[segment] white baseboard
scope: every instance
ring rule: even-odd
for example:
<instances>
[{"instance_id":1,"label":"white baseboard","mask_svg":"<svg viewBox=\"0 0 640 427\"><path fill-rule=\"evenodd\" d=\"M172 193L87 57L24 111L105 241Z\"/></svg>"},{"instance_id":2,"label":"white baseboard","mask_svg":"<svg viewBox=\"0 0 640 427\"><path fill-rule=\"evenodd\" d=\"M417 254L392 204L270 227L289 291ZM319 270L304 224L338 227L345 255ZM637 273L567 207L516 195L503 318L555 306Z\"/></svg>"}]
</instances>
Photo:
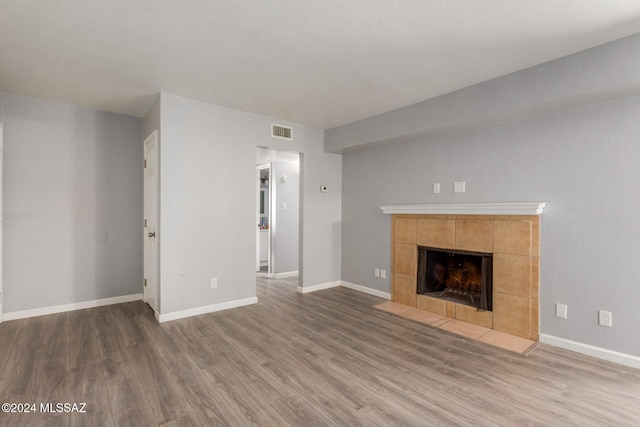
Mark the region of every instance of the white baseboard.
<instances>
[{"instance_id":1,"label":"white baseboard","mask_svg":"<svg viewBox=\"0 0 640 427\"><path fill-rule=\"evenodd\" d=\"M298 286L296 290L300 293L308 293L332 288L341 286L357 291L378 297L388 300L392 299L390 293L385 292L373 289L363 286L344 281L335 281L309 286Z\"/></svg>"},{"instance_id":2,"label":"white baseboard","mask_svg":"<svg viewBox=\"0 0 640 427\"><path fill-rule=\"evenodd\" d=\"M289 272L277 273L272 273L270 276L270 278L275 279L280 279L285 278L298 276L298 271L293 271Z\"/></svg>"},{"instance_id":3,"label":"white baseboard","mask_svg":"<svg viewBox=\"0 0 640 427\"><path fill-rule=\"evenodd\" d=\"M336 281L334 282L330 282L309 286L298 286L297 288L297 292L300 293L308 293L322 290L341 286L341 282L340 281Z\"/></svg>"},{"instance_id":4,"label":"white baseboard","mask_svg":"<svg viewBox=\"0 0 640 427\"><path fill-rule=\"evenodd\" d=\"M341 286L357 291L361 292L378 297L388 300L391 300L391 297L390 293L381 291L360 285L359 285L344 281L341 281Z\"/></svg>"},{"instance_id":5,"label":"white baseboard","mask_svg":"<svg viewBox=\"0 0 640 427\"><path fill-rule=\"evenodd\" d=\"M3 313L2 320L5 321L14 320L33 317L72 311L109 305L130 302L144 299L142 294L132 294L123 296L113 297L75 303L26 310Z\"/></svg>"},{"instance_id":6,"label":"white baseboard","mask_svg":"<svg viewBox=\"0 0 640 427\"><path fill-rule=\"evenodd\" d=\"M545 334L539 334L539 341L548 344L568 350L591 356L608 361L617 363L635 368L640 368L640 357L635 356L597 347Z\"/></svg>"},{"instance_id":7,"label":"white baseboard","mask_svg":"<svg viewBox=\"0 0 640 427\"><path fill-rule=\"evenodd\" d=\"M257 296L248 298L221 303L205 306L163 314L156 314L156 319L161 323L174 320L220 311L258 303Z\"/></svg>"}]
</instances>

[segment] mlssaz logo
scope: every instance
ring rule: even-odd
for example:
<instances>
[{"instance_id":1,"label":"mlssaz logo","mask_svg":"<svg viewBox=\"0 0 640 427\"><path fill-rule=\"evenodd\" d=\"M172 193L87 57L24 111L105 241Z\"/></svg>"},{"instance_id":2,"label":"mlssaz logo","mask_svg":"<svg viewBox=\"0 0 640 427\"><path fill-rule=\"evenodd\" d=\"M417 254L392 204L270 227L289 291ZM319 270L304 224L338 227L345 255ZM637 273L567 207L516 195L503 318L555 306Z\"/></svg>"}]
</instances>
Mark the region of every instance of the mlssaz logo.
<instances>
[{"instance_id":1,"label":"mlssaz logo","mask_svg":"<svg viewBox=\"0 0 640 427\"><path fill-rule=\"evenodd\" d=\"M86 403L56 403L48 402L46 403L40 403L40 412L53 413L85 413Z\"/></svg>"}]
</instances>

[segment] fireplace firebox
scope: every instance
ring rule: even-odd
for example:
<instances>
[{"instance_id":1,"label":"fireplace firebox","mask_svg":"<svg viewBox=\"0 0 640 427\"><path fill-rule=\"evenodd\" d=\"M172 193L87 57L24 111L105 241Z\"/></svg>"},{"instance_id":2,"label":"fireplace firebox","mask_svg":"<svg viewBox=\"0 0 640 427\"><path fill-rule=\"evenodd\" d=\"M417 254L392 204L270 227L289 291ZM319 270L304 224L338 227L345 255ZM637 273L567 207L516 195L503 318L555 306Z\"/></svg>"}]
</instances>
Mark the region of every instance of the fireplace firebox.
<instances>
[{"instance_id":1,"label":"fireplace firebox","mask_svg":"<svg viewBox=\"0 0 640 427\"><path fill-rule=\"evenodd\" d=\"M417 293L474 307L480 310L492 311L492 254L475 252L418 246Z\"/></svg>"}]
</instances>

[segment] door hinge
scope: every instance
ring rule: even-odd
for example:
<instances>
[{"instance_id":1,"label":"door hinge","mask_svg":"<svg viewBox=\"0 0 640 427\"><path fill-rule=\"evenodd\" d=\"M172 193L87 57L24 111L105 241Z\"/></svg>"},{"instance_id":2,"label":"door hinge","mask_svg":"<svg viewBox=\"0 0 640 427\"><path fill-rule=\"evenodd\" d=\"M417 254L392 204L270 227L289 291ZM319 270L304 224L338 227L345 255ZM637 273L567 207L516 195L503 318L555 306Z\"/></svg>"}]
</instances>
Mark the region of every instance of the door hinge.
<instances>
[{"instance_id":1,"label":"door hinge","mask_svg":"<svg viewBox=\"0 0 640 427\"><path fill-rule=\"evenodd\" d=\"M147 287L147 280L145 277L144 282L144 287Z\"/></svg>"},{"instance_id":2,"label":"door hinge","mask_svg":"<svg viewBox=\"0 0 640 427\"><path fill-rule=\"evenodd\" d=\"M145 158L143 161L144 167L145 168L147 168L147 162Z\"/></svg>"},{"instance_id":3,"label":"door hinge","mask_svg":"<svg viewBox=\"0 0 640 427\"><path fill-rule=\"evenodd\" d=\"M147 227L147 219L144 219L144 227Z\"/></svg>"}]
</instances>

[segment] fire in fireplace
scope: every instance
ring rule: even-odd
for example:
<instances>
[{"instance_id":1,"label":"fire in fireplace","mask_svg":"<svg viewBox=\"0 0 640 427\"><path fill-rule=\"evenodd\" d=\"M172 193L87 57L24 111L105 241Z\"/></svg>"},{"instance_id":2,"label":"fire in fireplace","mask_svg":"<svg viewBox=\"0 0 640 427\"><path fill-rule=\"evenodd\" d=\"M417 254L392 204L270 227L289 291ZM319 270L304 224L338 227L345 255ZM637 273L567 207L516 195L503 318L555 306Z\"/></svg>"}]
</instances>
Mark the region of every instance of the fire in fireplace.
<instances>
[{"instance_id":1,"label":"fire in fireplace","mask_svg":"<svg viewBox=\"0 0 640 427\"><path fill-rule=\"evenodd\" d=\"M480 310L492 311L492 254L436 248L418 246L417 293L475 307Z\"/></svg>"}]
</instances>

